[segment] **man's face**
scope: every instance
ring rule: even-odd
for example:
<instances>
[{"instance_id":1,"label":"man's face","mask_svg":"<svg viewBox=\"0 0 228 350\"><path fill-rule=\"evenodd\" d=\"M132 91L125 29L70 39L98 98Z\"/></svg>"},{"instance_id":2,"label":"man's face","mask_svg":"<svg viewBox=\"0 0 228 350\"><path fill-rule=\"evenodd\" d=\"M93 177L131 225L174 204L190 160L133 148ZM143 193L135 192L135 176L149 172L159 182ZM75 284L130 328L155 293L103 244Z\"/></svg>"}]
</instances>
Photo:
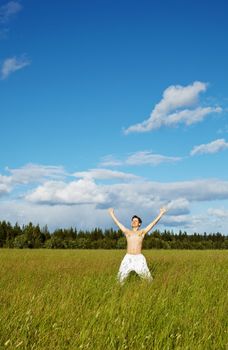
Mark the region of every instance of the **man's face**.
<instances>
[{"instance_id":1,"label":"man's face","mask_svg":"<svg viewBox=\"0 0 228 350\"><path fill-rule=\"evenodd\" d=\"M140 225L138 218L133 218L131 222L132 229L133 228L138 228Z\"/></svg>"}]
</instances>

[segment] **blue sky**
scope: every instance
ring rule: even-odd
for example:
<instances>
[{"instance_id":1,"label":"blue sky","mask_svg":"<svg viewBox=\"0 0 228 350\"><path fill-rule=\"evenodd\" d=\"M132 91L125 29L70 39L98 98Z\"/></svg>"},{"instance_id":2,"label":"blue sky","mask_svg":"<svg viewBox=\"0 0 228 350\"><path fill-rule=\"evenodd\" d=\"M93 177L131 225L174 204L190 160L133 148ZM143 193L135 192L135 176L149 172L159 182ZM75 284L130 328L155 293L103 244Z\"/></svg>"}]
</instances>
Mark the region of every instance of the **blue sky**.
<instances>
[{"instance_id":1,"label":"blue sky","mask_svg":"<svg viewBox=\"0 0 228 350\"><path fill-rule=\"evenodd\" d=\"M1 103L0 172L0 220L4 219L22 224L31 221L52 228L73 226L90 229L96 226L104 228L114 226L106 211L109 206L114 207L117 215L125 225L129 225L129 218L134 214L140 215L145 225L156 216L161 206L168 206L168 212L159 224L159 229L185 230L189 232L221 232L227 235L228 219L228 178L227 174L228 140L228 68L228 30L227 17L228 5L226 1L146 1L111 0L75 1L9 1L0 1L0 83Z\"/></svg>"}]
</instances>

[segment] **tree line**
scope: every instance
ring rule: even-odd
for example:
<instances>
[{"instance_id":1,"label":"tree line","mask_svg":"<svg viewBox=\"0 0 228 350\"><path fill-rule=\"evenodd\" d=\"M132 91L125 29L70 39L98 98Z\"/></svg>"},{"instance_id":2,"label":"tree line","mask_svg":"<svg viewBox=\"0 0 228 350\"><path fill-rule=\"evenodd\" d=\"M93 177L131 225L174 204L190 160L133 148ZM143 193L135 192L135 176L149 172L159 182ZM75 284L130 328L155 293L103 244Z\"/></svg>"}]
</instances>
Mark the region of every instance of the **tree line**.
<instances>
[{"instance_id":1,"label":"tree line","mask_svg":"<svg viewBox=\"0 0 228 350\"><path fill-rule=\"evenodd\" d=\"M65 249L126 249L126 238L120 230L106 229L96 228L90 231L77 230L76 228L60 228L50 232L47 226L41 227L30 222L26 225L20 226L17 222L14 226L10 222L0 221L0 248L42 248ZM220 232L207 234L208 233L201 234L197 233L189 234L185 231L180 230L177 234L172 231L166 230L162 231L156 230L146 235L143 242L143 249L224 249L228 249L228 236L221 234Z\"/></svg>"}]
</instances>

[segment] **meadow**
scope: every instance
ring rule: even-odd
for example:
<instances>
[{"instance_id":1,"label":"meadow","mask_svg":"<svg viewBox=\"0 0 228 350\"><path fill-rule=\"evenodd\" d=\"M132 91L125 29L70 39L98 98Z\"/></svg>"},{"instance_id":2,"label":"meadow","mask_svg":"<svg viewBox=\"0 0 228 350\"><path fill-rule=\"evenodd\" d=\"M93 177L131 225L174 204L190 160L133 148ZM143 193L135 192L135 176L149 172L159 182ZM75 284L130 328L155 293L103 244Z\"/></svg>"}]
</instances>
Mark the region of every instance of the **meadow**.
<instances>
[{"instance_id":1,"label":"meadow","mask_svg":"<svg viewBox=\"0 0 228 350\"><path fill-rule=\"evenodd\" d=\"M0 349L75 350L81 349L118 350L128 349L133 350L147 349L162 350L174 349L183 350L228 350L228 344L228 250L209 250L205 251L179 250L143 250L154 279L152 284L142 280L133 273L123 287L117 283L116 276L121 260L125 254L125 250L60 250L38 249L34 250L0 249Z\"/></svg>"}]
</instances>

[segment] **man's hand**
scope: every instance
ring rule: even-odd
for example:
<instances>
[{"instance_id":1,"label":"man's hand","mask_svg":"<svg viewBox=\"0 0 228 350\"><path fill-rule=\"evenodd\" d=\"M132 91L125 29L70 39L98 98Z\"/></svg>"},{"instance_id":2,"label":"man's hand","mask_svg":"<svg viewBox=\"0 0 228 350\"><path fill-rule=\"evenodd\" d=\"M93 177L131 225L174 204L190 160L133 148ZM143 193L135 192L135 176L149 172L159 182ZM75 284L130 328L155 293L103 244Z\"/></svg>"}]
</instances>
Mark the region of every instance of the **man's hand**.
<instances>
[{"instance_id":1,"label":"man's hand","mask_svg":"<svg viewBox=\"0 0 228 350\"><path fill-rule=\"evenodd\" d=\"M161 209L160 207L160 212L158 216L144 229L143 230L144 234L148 233L157 223L161 218L167 211L167 209L163 207Z\"/></svg>"},{"instance_id":2,"label":"man's hand","mask_svg":"<svg viewBox=\"0 0 228 350\"><path fill-rule=\"evenodd\" d=\"M113 208L109 208L108 211L110 215L114 214L114 209Z\"/></svg>"},{"instance_id":3,"label":"man's hand","mask_svg":"<svg viewBox=\"0 0 228 350\"><path fill-rule=\"evenodd\" d=\"M160 214L163 215L167 212L167 209L163 207L161 208L160 209Z\"/></svg>"},{"instance_id":4,"label":"man's hand","mask_svg":"<svg viewBox=\"0 0 228 350\"><path fill-rule=\"evenodd\" d=\"M114 221L121 231L125 234L127 230L124 225L121 224L116 217L114 213L114 209L113 208L109 208L108 211L110 215Z\"/></svg>"}]
</instances>

